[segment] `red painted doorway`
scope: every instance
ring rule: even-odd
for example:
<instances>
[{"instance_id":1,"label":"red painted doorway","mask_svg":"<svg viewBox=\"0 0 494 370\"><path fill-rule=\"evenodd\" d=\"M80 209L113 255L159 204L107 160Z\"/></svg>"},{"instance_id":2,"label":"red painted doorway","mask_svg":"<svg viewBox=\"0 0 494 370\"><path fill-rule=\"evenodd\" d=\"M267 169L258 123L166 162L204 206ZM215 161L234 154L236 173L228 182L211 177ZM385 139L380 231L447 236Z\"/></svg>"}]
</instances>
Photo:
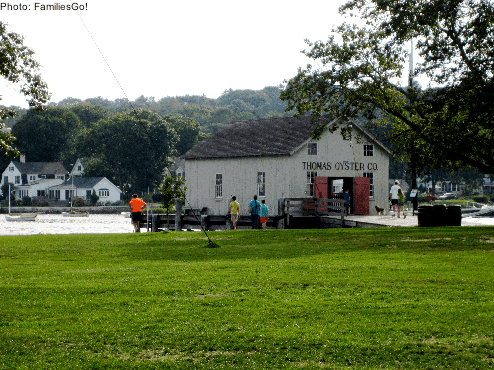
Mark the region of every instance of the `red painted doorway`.
<instances>
[{"instance_id":1,"label":"red painted doorway","mask_svg":"<svg viewBox=\"0 0 494 370\"><path fill-rule=\"evenodd\" d=\"M354 199L353 203L354 207L354 214L359 215L365 215L369 214L369 205L370 183L370 179L367 177L354 177Z\"/></svg>"}]
</instances>

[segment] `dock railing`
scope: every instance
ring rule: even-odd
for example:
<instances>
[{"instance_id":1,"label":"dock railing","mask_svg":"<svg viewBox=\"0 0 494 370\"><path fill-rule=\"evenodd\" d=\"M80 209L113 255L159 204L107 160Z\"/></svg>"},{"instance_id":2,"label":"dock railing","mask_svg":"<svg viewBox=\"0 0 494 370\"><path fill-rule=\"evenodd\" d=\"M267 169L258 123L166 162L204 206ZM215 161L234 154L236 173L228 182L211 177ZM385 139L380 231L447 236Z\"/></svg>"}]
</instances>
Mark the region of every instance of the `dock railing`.
<instances>
[{"instance_id":1,"label":"dock railing","mask_svg":"<svg viewBox=\"0 0 494 370\"><path fill-rule=\"evenodd\" d=\"M344 219L346 212L343 199L335 198L284 198L278 199L278 215L270 217L267 223L267 227L281 229L292 228L340 227L344 225ZM223 230L232 228L230 217L227 215L209 215L196 211L191 214L187 212L182 213L181 204L176 204L176 212L168 216L161 214L150 214L141 221L141 226L149 229L154 232L168 228L178 231L186 229ZM241 215L236 226L242 228L250 228L252 224L250 215Z\"/></svg>"},{"instance_id":2,"label":"dock railing","mask_svg":"<svg viewBox=\"0 0 494 370\"><path fill-rule=\"evenodd\" d=\"M280 198L278 201L278 207L279 223L278 228L289 228L293 218L304 218L311 217L315 219L319 222L323 217L340 218L342 225L344 222L344 218L346 213L345 200L338 198Z\"/></svg>"}]
</instances>

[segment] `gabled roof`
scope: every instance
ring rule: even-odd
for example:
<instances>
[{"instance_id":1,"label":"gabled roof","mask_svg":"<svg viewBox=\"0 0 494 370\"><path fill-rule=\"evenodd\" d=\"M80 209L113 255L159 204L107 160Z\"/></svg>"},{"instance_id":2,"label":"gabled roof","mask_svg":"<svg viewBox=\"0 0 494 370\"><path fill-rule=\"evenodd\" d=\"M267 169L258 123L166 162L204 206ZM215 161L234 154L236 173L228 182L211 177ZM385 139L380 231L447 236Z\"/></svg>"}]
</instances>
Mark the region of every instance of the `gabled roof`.
<instances>
[{"instance_id":1,"label":"gabled roof","mask_svg":"<svg viewBox=\"0 0 494 370\"><path fill-rule=\"evenodd\" d=\"M92 188L105 178L106 177L74 177L73 180L73 186L77 188ZM69 189L72 185L72 178L68 178L70 179L67 179L61 184L51 187L51 189L56 188L65 188L69 187Z\"/></svg>"},{"instance_id":2,"label":"gabled roof","mask_svg":"<svg viewBox=\"0 0 494 370\"><path fill-rule=\"evenodd\" d=\"M68 174L68 172L63 165L62 162L29 162L25 163L19 162L12 162L17 168L21 174L47 174L64 175Z\"/></svg>"},{"instance_id":3,"label":"gabled roof","mask_svg":"<svg viewBox=\"0 0 494 370\"><path fill-rule=\"evenodd\" d=\"M85 167L88 161L88 159L86 158L78 158L73 166L71 171L73 171L74 170L76 165L78 164L76 163L80 163L83 167Z\"/></svg>"},{"instance_id":4,"label":"gabled roof","mask_svg":"<svg viewBox=\"0 0 494 370\"><path fill-rule=\"evenodd\" d=\"M298 118L290 117L278 117L245 121L235 121L214 133L199 143L179 158L187 159L224 158L289 155L311 138L310 133L315 127L310 116L302 116ZM388 149L365 130L353 121L351 123L357 127L371 139L389 153ZM321 124L330 124L334 120L329 116L323 116L317 121Z\"/></svg>"},{"instance_id":5,"label":"gabled roof","mask_svg":"<svg viewBox=\"0 0 494 370\"><path fill-rule=\"evenodd\" d=\"M310 138L310 132L315 128L311 121L311 117L303 116L298 118L290 117L279 117L264 119L260 119L245 121L235 121L214 133L196 145L181 157L185 159L212 158L221 158L288 155ZM330 118L325 117L320 118L321 122L330 122Z\"/></svg>"},{"instance_id":6,"label":"gabled roof","mask_svg":"<svg viewBox=\"0 0 494 370\"><path fill-rule=\"evenodd\" d=\"M99 183L104 180L106 180L116 188L119 192L123 192L109 180L105 177L84 177L74 176L74 188L83 189L91 189L95 187ZM70 189L72 186L72 178L69 178L62 183L58 185L52 186L50 188L51 190L56 189Z\"/></svg>"}]
</instances>

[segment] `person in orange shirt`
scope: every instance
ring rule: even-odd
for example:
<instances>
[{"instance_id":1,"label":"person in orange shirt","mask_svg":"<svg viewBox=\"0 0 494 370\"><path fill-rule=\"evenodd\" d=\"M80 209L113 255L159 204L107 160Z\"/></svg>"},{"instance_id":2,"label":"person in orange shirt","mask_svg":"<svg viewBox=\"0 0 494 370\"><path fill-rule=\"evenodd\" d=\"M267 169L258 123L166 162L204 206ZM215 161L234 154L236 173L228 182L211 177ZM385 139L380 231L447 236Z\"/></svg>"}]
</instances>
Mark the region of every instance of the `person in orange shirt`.
<instances>
[{"instance_id":1,"label":"person in orange shirt","mask_svg":"<svg viewBox=\"0 0 494 370\"><path fill-rule=\"evenodd\" d=\"M146 206L146 204L142 199L138 198L137 194L133 194L133 198L130 200L129 205L131 212L132 221L135 231L136 232L140 232L139 221L140 223L141 217L141 212Z\"/></svg>"}]
</instances>

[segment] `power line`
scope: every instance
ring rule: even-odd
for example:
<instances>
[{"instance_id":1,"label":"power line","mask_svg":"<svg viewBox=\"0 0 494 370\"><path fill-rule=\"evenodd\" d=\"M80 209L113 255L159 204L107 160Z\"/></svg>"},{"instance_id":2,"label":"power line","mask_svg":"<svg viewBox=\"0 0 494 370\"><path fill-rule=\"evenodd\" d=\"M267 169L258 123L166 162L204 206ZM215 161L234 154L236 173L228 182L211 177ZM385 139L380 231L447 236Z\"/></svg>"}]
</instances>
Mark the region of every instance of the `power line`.
<instances>
[{"instance_id":1,"label":"power line","mask_svg":"<svg viewBox=\"0 0 494 370\"><path fill-rule=\"evenodd\" d=\"M96 41L83 20L79 12L77 10L77 14L96 47L97 49L111 73L128 102L130 106L132 111L135 115L137 117L138 121L144 130L150 141L161 160L164 164L166 169L174 179L176 182L176 176L172 173L168 167L168 162L161 150L159 149L142 120L137 110L129 99L126 93L105 57L103 53L99 47ZM208 239L208 245L216 248L217 244L213 242L204 228L197 215L185 196L184 195L184 199L190 207L195 218L198 220L202 230Z\"/></svg>"}]
</instances>

